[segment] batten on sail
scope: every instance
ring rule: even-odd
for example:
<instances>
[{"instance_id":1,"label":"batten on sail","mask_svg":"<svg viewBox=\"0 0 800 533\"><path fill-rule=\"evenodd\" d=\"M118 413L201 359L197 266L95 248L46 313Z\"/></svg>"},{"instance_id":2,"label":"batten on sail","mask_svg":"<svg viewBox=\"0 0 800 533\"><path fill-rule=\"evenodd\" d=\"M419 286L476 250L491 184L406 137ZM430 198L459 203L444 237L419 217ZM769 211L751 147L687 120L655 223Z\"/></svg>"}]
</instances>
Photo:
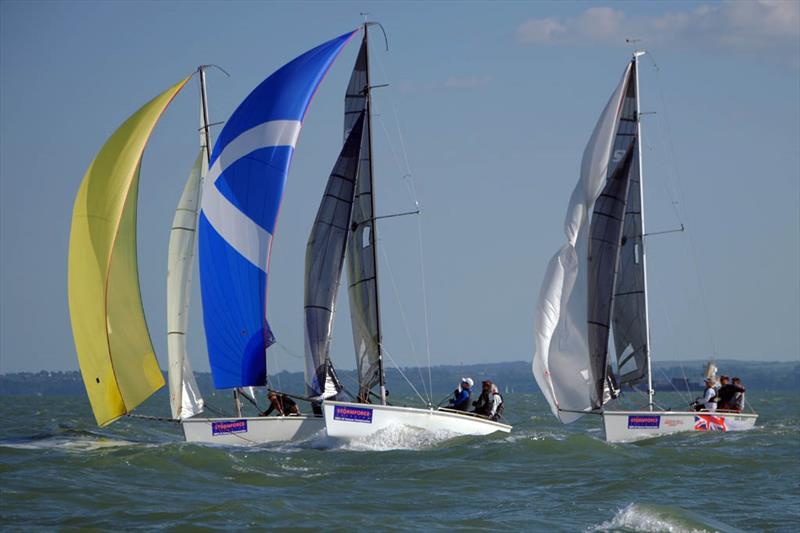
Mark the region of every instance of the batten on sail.
<instances>
[{"instance_id":1,"label":"batten on sail","mask_svg":"<svg viewBox=\"0 0 800 533\"><path fill-rule=\"evenodd\" d=\"M203 401L189 362L186 351L186 334L188 322L196 231L202 179L207 172L206 148L202 146L186 182L174 216L170 235L168 255L167 294L168 375L170 394L170 404L173 418L182 419L196 415L203 411Z\"/></svg>"},{"instance_id":2,"label":"batten on sail","mask_svg":"<svg viewBox=\"0 0 800 533\"><path fill-rule=\"evenodd\" d=\"M136 241L136 209L141 158L148 139L160 116L173 98L189 80L189 76L151 100L125 121L104 144L87 171L80 186L73 209L68 262L68 289L70 314L75 344L82 375L97 423L102 426L129 412L165 384L155 356L143 310L139 286Z\"/></svg>"},{"instance_id":3,"label":"batten on sail","mask_svg":"<svg viewBox=\"0 0 800 533\"><path fill-rule=\"evenodd\" d=\"M209 175L204 183L199 229L200 274L204 321L209 357L215 387L219 389L266 385L266 349L273 341L266 315L268 270L271 245L288 170L306 111L313 95L335 58L355 32L349 32L308 51L280 68L253 90L234 112L220 133L211 156Z\"/></svg>"},{"instance_id":4,"label":"batten on sail","mask_svg":"<svg viewBox=\"0 0 800 533\"><path fill-rule=\"evenodd\" d=\"M336 300L343 267L361 151L364 116L363 110L350 131L330 176L307 244L305 262L305 303L304 307L305 341L305 377L308 396L323 399L335 396L342 388L336 377L329 356Z\"/></svg>"}]
</instances>

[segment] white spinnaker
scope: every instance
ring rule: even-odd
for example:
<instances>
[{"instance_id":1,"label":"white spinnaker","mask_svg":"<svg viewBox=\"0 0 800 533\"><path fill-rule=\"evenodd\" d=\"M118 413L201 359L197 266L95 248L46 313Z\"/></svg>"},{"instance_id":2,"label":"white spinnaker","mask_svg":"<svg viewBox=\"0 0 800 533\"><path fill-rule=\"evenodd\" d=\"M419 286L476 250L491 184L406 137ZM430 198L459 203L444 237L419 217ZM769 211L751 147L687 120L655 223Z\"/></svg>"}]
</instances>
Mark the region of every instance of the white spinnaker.
<instances>
[{"instance_id":1,"label":"white spinnaker","mask_svg":"<svg viewBox=\"0 0 800 533\"><path fill-rule=\"evenodd\" d=\"M554 415L564 423L575 421L592 408L591 393L593 386L589 360L587 321L587 277L588 229L594 204L606 181L608 164L624 91L629 76L630 64L601 115L583 154L580 178L571 196L565 221L566 243L549 262L538 300L534 319L535 351L533 359L533 374Z\"/></svg>"},{"instance_id":2,"label":"white spinnaker","mask_svg":"<svg viewBox=\"0 0 800 533\"><path fill-rule=\"evenodd\" d=\"M203 179L207 172L206 147L202 147L186 183L175 213L170 234L168 257L167 292L168 347L168 364L170 403L173 418L180 419L188 418L203 411L203 402L186 353L186 332L188 321L193 262L195 251L197 218Z\"/></svg>"}]
</instances>

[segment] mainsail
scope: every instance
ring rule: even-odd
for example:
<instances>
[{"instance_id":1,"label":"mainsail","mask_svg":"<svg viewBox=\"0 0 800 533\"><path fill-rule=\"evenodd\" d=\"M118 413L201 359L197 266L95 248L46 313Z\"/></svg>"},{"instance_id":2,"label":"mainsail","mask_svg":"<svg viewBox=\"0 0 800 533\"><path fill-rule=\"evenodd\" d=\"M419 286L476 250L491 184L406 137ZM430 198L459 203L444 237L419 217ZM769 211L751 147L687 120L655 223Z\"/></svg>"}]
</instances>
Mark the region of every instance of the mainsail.
<instances>
[{"instance_id":1,"label":"mainsail","mask_svg":"<svg viewBox=\"0 0 800 533\"><path fill-rule=\"evenodd\" d=\"M185 186L174 215L169 241L167 282L168 374L171 410L173 418L182 419L193 416L203 411L203 402L186 353L186 332L188 322L196 230L202 179L207 172L207 161L206 148L202 146Z\"/></svg>"},{"instance_id":2,"label":"mainsail","mask_svg":"<svg viewBox=\"0 0 800 533\"><path fill-rule=\"evenodd\" d=\"M591 374L594 385L591 398L593 407L600 409L607 399L606 390L616 388L616 384L607 382L614 375L609 371L608 349L615 280L628 192L632 154L634 145L630 145L621 163L616 166L595 203L590 224L589 250L587 259L588 275L588 304L588 343Z\"/></svg>"},{"instance_id":3,"label":"mainsail","mask_svg":"<svg viewBox=\"0 0 800 533\"><path fill-rule=\"evenodd\" d=\"M630 166L630 180L625 213L614 299L612 325L620 385L636 383L646 377L648 370L649 348L647 299L645 278L646 266L643 233L643 211L640 163L641 142L639 137L637 84L630 81L624 102L613 152L615 161L635 144L632 155L633 161ZM631 79L635 81L637 64L633 62Z\"/></svg>"},{"instance_id":4,"label":"mainsail","mask_svg":"<svg viewBox=\"0 0 800 533\"><path fill-rule=\"evenodd\" d=\"M590 215L594 209L596 200L606 186L609 171L612 143L618 127L623 101L633 71L629 65L601 115L583 154L580 178L571 196L565 221L565 230L567 241L549 263L540 293L534 323L536 347L533 362L533 372L540 388L550 404L553 414L566 424L581 417L583 412L595 409L596 382L589 359L588 296L589 271L588 264Z\"/></svg>"},{"instance_id":5,"label":"mainsail","mask_svg":"<svg viewBox=\"0 0 800 533\"><path fill-rule=\"evenodd\" d=\"M170 102L189 80L191 75L160 94L128 118L112 135L97 154L82 181L73 209L68 262L68 286L70 314L75 344L82 375L97 423L103 426L129 412L165 384L156 359L146 322L139 288L136 237L137 203L140 165L145 146L157 121Z\"/></svg>"},{"instance_id":6,"label":"mainsail","mask_svg":"<svg viewBox=\"0 0 800 533\"><path fill-rule=\"evenodd\" d=\"M375 222L374 218L375 208L373 189L369 86L367 25L365 27L364 36L346 92L344 128L346 138L361 114L365 113L355 198L352 211L351 228L347 250L347 260L350 310L359 382L359 397L364 400L374 386L381 382L382 365L381 358L381 340L378 293Z\"/></svg>"},{"instance_id":7,"label":"mainsail","mask_svg":"<svg viewBox=\"0 0 800 533\"><path fill-rule=\"evenodd\" d=\"M316 89L338 53L355 32L349 32L309 51L285 65L262 82L236 109L220 133L211 156L209 174L203 185L203 197L199 225L200 276L205 329L210 364L215 385L217 389L266 385L266 350L272 341L266 314L269 254L288 170L306 110Z\"/></svg>"},{"instance_id":8,"label":"mainsail","mask_svg":"<svg viewBox=\"0 0 800 533\"><path fill-rule=\"evenodd\" d=\"M364 118L363 111L349 134L329 178L307 245L305 261L305 303L304 307L305 329L305 376L308 396L323 399L332 397L342 391L329 357L335 304L342 271L359 164Z\"/></svg>"}]
</instances>

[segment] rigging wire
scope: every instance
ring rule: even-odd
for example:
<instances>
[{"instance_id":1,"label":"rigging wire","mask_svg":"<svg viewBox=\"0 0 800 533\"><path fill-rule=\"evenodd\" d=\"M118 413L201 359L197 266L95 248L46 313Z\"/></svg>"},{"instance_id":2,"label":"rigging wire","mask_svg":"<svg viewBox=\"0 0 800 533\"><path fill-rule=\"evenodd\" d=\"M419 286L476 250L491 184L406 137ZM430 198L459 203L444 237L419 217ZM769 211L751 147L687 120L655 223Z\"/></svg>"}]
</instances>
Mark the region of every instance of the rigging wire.
<instances>
[{"instance_id":1,"label":"rigging wire","mask_svg":"<svg viewBox=\"0 0 800 533\"><path fill-rule=\"evenodd\" d=\"M660 136L666 140L672 165L672 173L667 173L668 180L673 181L672 185L680 200L681 205L685 206L685 198L680 185L682 180L677 161L676 153L669 123L667 119L667 108L660 76L660 69L651 53L647 53L656 73L656 81L662 112L656 115L656 121ZM711 326L709 308L707 302L707 295L705 286L700 272L696 248L691 232L686 231L686 236L689 252L697 282L706 325L706 330L712 350L712 355L716 359L718 354L715 336ZM666 185L667 192L670 197L670 202L678 222L682 224L686 214L682 217L675 197ZM660 115L664 115L663 122Z\"/></svg>"},{"instance_id":2,"label":"rigging wire","mask_svg":"<svg viewBox=\"0 0 800 533\"><path fill-rule=\"evenodd\" d=\"M399 119L399 115L395 101L391 100L391 106L392 110L401 151L405 165L405 171L403 177L412 200L420 213L417 219L417 224L418 242L420 257L420 267L423 302L423 309L428 370L428 387L432 392L431 353L430 328L429 306L428 302L427 287L424 264L424 254L422 220L422 215L416 189L414 185L413 174L411 170L407 149ZM384 68L382 61L378 59L377 64L385 80L389 79Z\"/></svg>"},{"instance_id":3,"label":"rigging wire","mask_svg":"<svg viewBox=\"0 0 800 533\"><path fill-rule=\"evenodd\" d=\"M381 347L383 351L388 357L390 361L395 367L401 375L424 404L430 405L429 401L424 398L419 392L413 384L408 378L399 365L395 361L389 352L385 349L385 345L381 342Z\"/></svg>"},{"instance_id":4,"label":"rigging wire","mask_svg":"<svg viewBox=\"0 0 800 533\"><path fill-rule=\"evenodd\" d=\"M410 329L406 316L404 308L400 299L400 295L387 253L386 252L386 246L380 247L384 260L384 265L386 265L391 283L400 311L402 321L411 346L412 353L414 357L414 363L416 367L425 393L430 403L432 400L432 394L427 390L420 366L417 359L417 351Z\"/></svg>"}]
</instances>

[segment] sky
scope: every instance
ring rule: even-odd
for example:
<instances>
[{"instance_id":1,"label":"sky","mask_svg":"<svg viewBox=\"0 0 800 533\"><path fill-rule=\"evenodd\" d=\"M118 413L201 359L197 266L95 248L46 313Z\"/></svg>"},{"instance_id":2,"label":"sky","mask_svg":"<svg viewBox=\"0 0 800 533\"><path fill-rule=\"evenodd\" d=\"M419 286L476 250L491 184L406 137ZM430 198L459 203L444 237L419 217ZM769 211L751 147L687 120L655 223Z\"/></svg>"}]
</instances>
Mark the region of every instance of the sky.
<instances>
[{"instance_id":1,"label":"sky","mask_svg":"<svg viewBox=\"0 0 800 533\"><path fill-rule=\"evenodd\" d=\"M687 232L653 236L647 240L653 357L660 360L730 358L768 361L800 359L800 3L794 2L262 2L19 2L2 0L0 12L0 372L78 369L67 307L66 265L72 204L84 172L106 138L137 108L202 64L220 64L231 77L212 70L208 77L210 119L222 122L262 79L303 51L360 25L363 11L386 28L389 52L377 34L372 42L373 80L390 86L375 91L375 165L378 213L391 214L421 207L422 215L387 219L378 226L384 342L392 365L447 364L530 360L533 352L533 314L545 267L564 239L563 224L567 202L578 176L581 154L597 118L634 50L625 38L651 53L642 58L641 93L643 116L646 225L653 232L685 226ZM280 344L268 350L269 372L302 370L302 316L304 247L329 173L340 148L343 95L358 46L351 41L326 78L307 115L288 180L272 252L268 317ZM166 367L165 293L168 233L175 206L197 151L198 89L194 81L177 97L154 132L143 160L139 204L139 256L143 302L159 362ZM338 301L332 356L337 368L355 367L346 293ZM208 371L198 286L195 282L188 341L194 369Z\"/></svg>"}]
</instances>

